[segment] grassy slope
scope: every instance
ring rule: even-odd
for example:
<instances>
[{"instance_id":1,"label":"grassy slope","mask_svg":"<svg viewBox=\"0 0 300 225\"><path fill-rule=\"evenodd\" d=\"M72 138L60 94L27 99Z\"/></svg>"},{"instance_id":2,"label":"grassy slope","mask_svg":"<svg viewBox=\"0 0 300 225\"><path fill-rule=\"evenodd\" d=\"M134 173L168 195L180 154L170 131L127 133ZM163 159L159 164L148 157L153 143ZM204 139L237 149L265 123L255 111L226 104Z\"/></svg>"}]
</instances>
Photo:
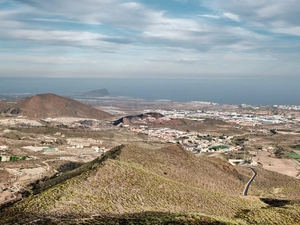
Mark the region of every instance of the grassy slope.
<instances>
[{"instance_id":1,"label":"grassy slope","mask_svg":"<svg viewBox=\"0 0 300 225\"><path fill-rule=\"evenodd\" d=\"M138 221L144 219L144 212L161 212L155 219L162 217L161 223L154 222L149 224L162 224L162 220L169 221L178 219L178 213L186 213L182 218L183 222L178 221L170 224L184 224L185 219L190 221L186 224L201 224L199 219L210 220L212 225L219 220L225 222L226 218L233 220L238 224L242 223L239 217L251 224L256 224L263 219L264 224L274 224L274 216L281 216L275 220L281 224L296 224L297 218L300 212L297 202L286 204L282 207L271 207L257 199L249 199L240 197L240 191L233 193L238 189L243 189L245 177L252 176L245 171L239 172L227 164L216 162L211 162L207 159L198 158L177 146L156 150L149 150L131 146L116 148L105 156L51 181L53 184L47 183L42 184L40 188L54 186L36 195L33 195L13 206L1 215L3 224L15 221L18 225L19 221L28 222L38 218L37 223L41 224L45 219L59 224L63 217L66 223L76 223L70 218L89 218L85 220L75 220L83 224L87 221L93 221L98 224L102 221L115 221L110 224L120 224L124 218L128 217L128 221ZM187 216L190 212L199 213L223 217L218 219L198 215L197 218ZM255 189L260 190L259 178ZM55 182L60 184L52 186Z\"/></svg>"},{"instance_id":2,"label":"grassy slope","mask_svg":"<svg viewBox=\"0 0 300 225\"><path fill-rule=\"evenodd\" d=\"M274 198L285 199L292 199L300 202L300 183L299 179L297 179L271 171L266 170L262 168L256 167L255 169L257 172L257 176L254 181L250 188L249 193L251 195L262 197ZM240 173L245 175L247 174L252 175L252 173L248 168L239 167L238 170Z\"/></svg>"},{"instance_id":3,"label":"grassy slope","mask_svg":"<svg viewBox=\"0 0 300 225\"><path fill-rule=\"evenodd\" d=\"M243 187L251 176L244 176L237 171L235 167L220 160L195 157L192 153L186 151L179 146L171 146L160 149L154 149L150 151L136 146L131 146L126 146L126 151L123 151L121 156L124 161L131 162L139 165L148 170L152 171L157 174L182 183L212 191L234 195L242 193Z\"/></svg>"}]
</instances>

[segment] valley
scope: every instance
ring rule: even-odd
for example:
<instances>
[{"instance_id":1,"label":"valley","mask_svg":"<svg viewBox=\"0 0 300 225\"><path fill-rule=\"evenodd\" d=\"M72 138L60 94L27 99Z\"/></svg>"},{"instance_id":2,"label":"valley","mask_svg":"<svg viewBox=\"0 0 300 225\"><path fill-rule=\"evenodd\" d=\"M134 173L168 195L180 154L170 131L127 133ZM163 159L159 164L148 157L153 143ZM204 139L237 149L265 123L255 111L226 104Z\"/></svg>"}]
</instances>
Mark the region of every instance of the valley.
<instances>
[{"instance_id":1,"label":"valley","mask_svg":"<svg viewBox=\"0 0 300 225\"><path fill-rule=\"evenodd\" d=\"M276 224L268 215L284 215L277 224L298 224L300 167L298 158L300 135L299 130L300 112L295 108L222 105L204 102L189 102L155 101L125 98L93 97L69 100L64 97L47 94L33 97L18 103L3 103L0 120L0 188L0 203L4 224L9 224L13 219L12 215L16 213L20 219L32 224L38 224L51 222L55 224L83 224L87 221L101 223L101 221L132 221L137 217L156 221L160 216L177 224L187 220L191 224L199 224L204 221L222 221L222 224L257 224L261 217L265 218L265 224ZM252 175L248 167L255 168L257 176L249 188L248 196L242 196L244 188ZM284 202L285 208L272 207L272 201ZM155 212L159 212L155 218L147 218ZM33 106L36 113L28 113ZM85 112L78 110L84 107Z\"/></svg>"}]
</instances>

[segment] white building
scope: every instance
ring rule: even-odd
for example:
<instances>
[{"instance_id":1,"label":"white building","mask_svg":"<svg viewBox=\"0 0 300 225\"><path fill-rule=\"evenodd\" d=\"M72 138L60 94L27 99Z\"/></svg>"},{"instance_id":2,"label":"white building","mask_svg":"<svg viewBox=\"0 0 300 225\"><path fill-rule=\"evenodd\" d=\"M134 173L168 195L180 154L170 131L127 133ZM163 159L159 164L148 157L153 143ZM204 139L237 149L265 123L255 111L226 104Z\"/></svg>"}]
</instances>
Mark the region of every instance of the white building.
<instances>
[{"instance_id":1,"label":"white building","mask_svg":"<svg viewBox=\"0 0 300 225\"><path fill-rule=\"evenodd\" d=\"M4 146L0 146L0 150L3 151L7 151L8 150L8 146L2 145Z\"/></svg>"}]
</instances>

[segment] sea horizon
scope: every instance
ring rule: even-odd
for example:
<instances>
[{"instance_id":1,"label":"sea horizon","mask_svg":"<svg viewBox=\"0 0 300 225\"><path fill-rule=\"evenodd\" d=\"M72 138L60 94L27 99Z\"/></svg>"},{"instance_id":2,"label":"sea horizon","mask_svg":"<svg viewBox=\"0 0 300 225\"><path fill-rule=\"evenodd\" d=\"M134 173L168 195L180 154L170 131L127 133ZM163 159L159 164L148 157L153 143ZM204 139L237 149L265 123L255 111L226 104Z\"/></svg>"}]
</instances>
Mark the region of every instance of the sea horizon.
<instances>
[{"instance_id":1,"label":"sea horizon","mask_svg":"<svg viewBox=\"0 0 300 225\"><path fill-rule=\"evenodd\" d=\"M124 96L152 100L166 100L186 102L195 101L212 102L222 104L230 104L234 105L238 104L261 105L300 105L300 89L298 88L300 79L296 77L290 79L285 77L259 78L248 77L236 78L179 78L175 79L163 78L27 78L23 77L19 78L3 77L0 80L0 94L23 93L33 94L52 93L62 95L82 93L105 88L110 92L111 96Z\"/></svg>"}]
</instances>

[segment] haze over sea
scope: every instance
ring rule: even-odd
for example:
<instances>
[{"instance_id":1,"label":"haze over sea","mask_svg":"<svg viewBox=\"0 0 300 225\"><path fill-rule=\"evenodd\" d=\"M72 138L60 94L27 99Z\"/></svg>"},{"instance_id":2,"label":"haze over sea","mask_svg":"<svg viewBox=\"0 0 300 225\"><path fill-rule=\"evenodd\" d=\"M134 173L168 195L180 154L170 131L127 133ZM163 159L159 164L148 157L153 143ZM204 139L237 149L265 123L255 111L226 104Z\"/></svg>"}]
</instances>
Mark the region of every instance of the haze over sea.
<instances>
[{"instance_id":1,"label":"haze over sea","mask_svg":"<svg viewBox=\"0 0 300 225\"><path fill-rule=\"evenodd\" d=\"M87 92L93 90L105 88L111 93L111 96L127 96L137 98L156 100L195 101L205 101L223 104L237 104L266 105L300 105L300 78L276 77L269 78L263 77L250 78L244 77L242 78L218 78L172 79L138 78L0 78L0 94L19 93L29 93L33 94L44 93L53 93L61 95Z\"/></svg>"}]
</instances>

